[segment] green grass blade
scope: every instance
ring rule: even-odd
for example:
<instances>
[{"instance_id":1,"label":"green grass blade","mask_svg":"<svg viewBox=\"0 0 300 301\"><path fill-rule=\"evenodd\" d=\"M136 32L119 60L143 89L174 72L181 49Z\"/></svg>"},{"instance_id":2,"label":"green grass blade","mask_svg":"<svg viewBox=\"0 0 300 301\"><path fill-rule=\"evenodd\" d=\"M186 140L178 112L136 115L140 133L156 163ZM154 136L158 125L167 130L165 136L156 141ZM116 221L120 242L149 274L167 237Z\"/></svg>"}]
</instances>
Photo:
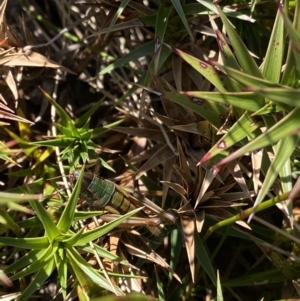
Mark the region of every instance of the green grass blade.
<instances>
[{"instance_id":1,"label":"green grass blade","mask_svg":"<svg viewBox=\"0 0 300 301\"><path fill-rule=\"evenodd\" d=\"M5 273L14 273L18 270L22 269L23 267L27 266L33 262L35 262L37 259L38 258L42 257L42 255L45 251L45 249L39 250L35 249L30 251L16 261L14 262L10 265L4 268Z\"/></svg>"},{"instance_id":2,"label":"green grass blade","mask_svg":"<svg viewBox=\"0 0 300 301\"><path fill-rule=\"evenodd\" d=\"M195 240L195 254L201 265L215 286L217 285L217 278L214 270L213 265L207 252L202 241L202 240L197 232L196 232L194 236Z\"/></svg>"},{"instance_id":3,"label":"green grass blade","mask_svg":"<svg viewBox=\"0 0 300 301\"><path fill-rule=\"evenodd\" d=\"M282 64L285 46L285 34L284 30L283 21L278 10L275 21L273 26L272 33L270 38L269 43L262 70L263 76L268 80L279 84L281 74Z\"/></svg>"},{"instance_id":4,"label":"green grass blade","mask_svg":"<svg viewBox=\"0 0 300 301\"><path fill-rule=\"evenodd\" d=\"M252 207L243 211L236 215L221 221L210 227L209 228L206 233L204 237L204 240L208 239L209 236L215 231L222 227L227 226L240 220L246 219L248 217L253 213L255 212L259 212L267 209L277 204L278 203L288 199L289 197L290 192L287 192L282 194L259 204L256 208Z\"/></svg>"},{"instance_id":5,"label":"green grass blade","mask_svg":"<svg viewBox=\"0 0 300 301\"><path fill-rule=\"evenodd\" d=\"M19 248L30 249L42 249L46 248L49 244L49 241L47 236L42 236L44 237L24 238L18 238L4 237L0 237L0 243L4 245L7 245Z\"/></svg>"},{"instance_id":6,"label":"green grass blade","mask_svg":"<svg viewBox=\"0 0 300 301\"><path fill-rule=\"evenodd\" d=\"M200 163L203 163L219 154L225 150L229 148L246 137L252 133L262 125L254 119L249 116L248 112L245 112L240 118L217 143L215 143L213 147L202 157Z\"/></svg>"},{"instance_id":7,"label":"green grass blade","mask_svg":"<svg viewBox=\"0 0 300 301\"><path fill-rule=\"evenodd\" d=\"M80 239L78 241L75 245L77 246L84 245L89 242L94 240L106 234L115 228L128 218L132 216L142 209L139 208L137 209L132 211L122 216L121 216L115 220L109 222L104 225L94 229L87 231L81 235Z\"/></svg>"},{"instance_id":8,"label":"green grass blade","mask_svg":"<svg viewBox=\"0 0 300 301\"><path fill-rule=\"evenodd\" d=\"M243 14L238 11L227 6L222 8L223 13L227 16L247 21L248 22L254 23L256 20L250 17L246 14ZM208 0L198 0L196 1L202 4L200 5L202 5L216 14L218 14L218 11L216 6L212 1ZM196 5L198 4L193 4L198 10L198 14L200 12L204 9L198 8ZM193 12L196 13L197 13L197 12Z\"/></svg>"},{"instance_id":9,"label":"green grass blade","mask_svg":"<svg viewBox=\"0 0 300 301\"><path fill-rule=\"evenodd\" d=\"M38 270L38 271L35 276L26 288L19 297L18 300L21 301L27 301L32 294L38 289L42 286L52 273L55 267L55 263L54 260L50 260L43 269Z\"/></svg>"},{"instance_id":10,"label":"green grass blade","mask_svg":"<svg viewBox=\"0 0 300 301\"><path fill-rule=\"evenodd\" d=\"M164 41L164 39L169 18L172 9L171 7L167 7L163 4L161 4L158 9L155 27L156 31L155 32L155 38L162 42Z\"/></svg>"},{"instance_id":11,"label":"green grass blade","mask_svg":"<svg viewBox=\"0 0 300 301\"><path fill-rule=\"evenodd\" d=\"M219 275L219 271L217 271L217 301L222 301L224 300L223 297L222 289Z\"/></svg>"},{"instance_id":12,"label":"green grass blade","mask_svg":"<svg viewBox=\"0 0 300 301\"><path fill-rule=\"evenodd\" d=\"M287 115L272 127L262 134L255 139L250 142L246 145L222 160L216 166L220 166L229 162L242 156L247 152L251 152L258 149L263 148L269 145L277 143L280 140L286 137L291 135L296 134L300 131L299 121L300 115L300 109L294 109Z\"/></svg>"},{"instance_id":13,"label":"green grass blade","mask_svg":"<svg viewBox=\"0 0 300 301\"><path fill-rule=\"evenodd\" d=\"M232 80L227 77L228 76L223 76L220 72L216 72L216 71L215 67L206 62L186 53L177 48L173 48L173 51L186 62L198 72L203 75L206 79L220 91L222 92L226 92L228 90L225 88L232 85Z\"/></svg>"},{"instance_id":14,"label":"green grass blade","mask_svg":"<svg viewBox=\"0 0 300 301\"><path fill-rule=\"evenodd\" d=\"M263 78L263 77L258 67L242 40L228 20L225 15L219 7L217 7L218 11L219 14L225 27L235 54L243 71L254 76L259 78Z\"/></svg>"},{"instance_id":15,"label":"green grass blade","mask_svg":"<svg viewBox=\"0 0 300 301\"><path fill-rule=\"evenodd\" d=\"M182 246L182 239L178 228L175 228L171 233L171 238L170 242L171 246L170 253L170 267L173 269L171 270L175 270L180 258L180 254ZM169 273L169 277L171 280L173 276L172 273Z\"/></svg>"},{"instance_id":16,"label":"green grass blade","mask_svg":"<svg viewBox=\"0 0 300 301\"><path fill-rule=\"evenodd\" d=\"M111 286L103 276L101 276L99 272L97 272L90 266L88 264L80 255L76 250L72 248L68 248L67 251L67 256L75 272L77 277L79 277L78 279L83 287L86 287L87 284L91 289L94 283L101 287L105 289L114 293L116 293L119 295L123 295L123 293L119 288L115 287L111 287Z\"/></svg>"},{"instance_id":17,"label":"green grass blade","mask_svg":"<svg viewBox=\"0 0 300 301\"><path fill-rule=\"evenodd\" d=\"M41 141L35 141L30 143L30 144L35 145L45 146L48 147L52 147L67 148L74 143L75 143L76 139L71 137L68 137L58 136L58 138Z\"/></svg>"},{"instance_id":18,"label":"green grass blade","mask_svg":"<svg viewBox=\"0 0 300 301\"><path fill-rule=\"evenodd\" d=\"M54 255L56 265L58 274L59 275L58 280L59 278L60 288L61 288L63 297L66 298L67 292L67 287L68 273L67 258L65 254L65 250L63 248L59 248L57 252Z\"/></svg>"},{"instance_id":19,"label":"green grass blade","mask_svg":"<svg viewBox=\"0 0 300 301\"><path fill-rule=\"evenodd\" d=\"M293 76L296 76L295 80L298 81L298 75L295 69L296 63L295 65L294 51L294 47L290 47L293 45L289 44L286 61L285 63L285 67L282 78L281 83L284 84L290 84L293 81ZM296 32L300 32L300 18L298 17L300 14L300 6L299 1L296 1L296 5L294 13L294 17L293 26ZM286 6L290 3L286 2L284 2L285 6Z\"/></svg>"},{"instance_id":20,"label":"green grass blade","mask_svg":"<svg viewBox=\"0 0 300 301\"><path fill-rule=\"evenodd\" d=\"M41 89L43 94L55 108L57 112L61 119L62 123L64 126L68 126L68 124L71 128L76 130L70 117L62 107L54 100L52 98L49 94L40 88Z\"/></svg>"},{"instance_id":21,"label":"green grass blade","mask_svg":"<svg viewBox=\"0 0 300 301\"><path fill-rule=\"evenodd\" d=\"M70 238L64 240L63 242L71 246L75 245L77 243L81 236L84 231L84 228L81 228L77 233L76 232L74 236L73 233L70 237Z\"/></svg>"},{"instance_id":22,"label":"green grass blade","mask_svg":"<svg viewBox=\"0 0 300 301\"><path fill-rule=\"evenodd\" d=\"M290 46L293 52L295 61L296 63L296 69L299 73L300 67L300 58L299 54L300 38L299 32L297 32L296 27L295 29L289 18L283 10L283 8L282 4L280 4L279 9L281 16L283 19L284 23L288 36L289 36L291 45L293 45L294 46Z\"/></svg>"},{"instance_id":23,"label":"green grass blade","mask_svg":"<svg viewBox=\"0 0 300 301\"><path fill-rule=\"evenodd\" d=\"M126 294L126 296L121 298L120 297L111 295L109 296L98 298L93 298L93 301L149 301L149 298L143 294L137 293L128 293L130 294ZM158 301L157 299L153 299L153 301Z\"/></svg>"},{"instance_id":24,"label":"green grass blade","mask_svg":"<svg viewBox=\"0 0 300 301\"><path fill-rule=\"evenodd\" d=\"M60 232L54 223L52 217L44 207L38 202L31 201L30 203L32 207L35 211L37 215L42 223L45 231L50 242L51 240L51 243L54 239L60 235Z\"/></svg>"},{"instance_id":25,"label":"green grass blade","mask_svg":"<svg viewBox=\"0 0 300 301\"><path fill-rule=\"evenodd\" d=\"M157 270L155 267L155 276L157 285L158 295L160 301L166 301L166 299L163 288L163 284L159 277L158 272L157 274Z\"/></svg>"},{"instance_id":26,"label":"green grass blade","mask_svg":"<svg viewBox=\"0 0 300 301\"><path fill-rule=\"evenodd\" d=\"M206 99L218 103L222 103L227 106L231 105L237 108L241 108L241 109L255 112L261 109L265 104L263 98L259 96L252 92L235 92L227 93L199 91L189 91L185 92L181 93L192 98Z\"/></svg>"},{"instance_id":27,"label":"green grass blade","mask_svg":"<svg viewBox=\"0 0 300 301\"><path fill-rule=\"evenodd\" d=\"M124 66L130 62L131 61L137 60L140 58L154 53L155 45L155 41L151 41L143 44L132 51L127 55L124 57L117 60L108 66L103 69L99 72L99 75L103 75L110 72L115 69L119 67Z\"/></svg>"},{"instance_id":28,"label":"green grass blade","mask_svg":"<svg viewBox=\"0 0 300 301\"><path fill-rule=\"evenodd\" d=\"M291 155L294 151L298 143L299 139L299 135L292 136L286 137L279 141L279 143L274 147L275 153L274 161L273 159L266 175L262 186L256 199L254 206L255 207L262 202L265 197L270 190L271 187L274 183L279 173L282 169L285 164L289 161Z\"/></svg>"},{"instance_id":29,"label":"green grass blade","mask_svg":"<svg viewBox=\"0 0 300 301\"><path fill-rule=\"evenodd\" d=\"M35 272L38 271L48 264L51 260L54 260L54 255L57 249L58 248L53 248L52 245L49 245L48 248L39 253L40 257L35 258L31 258L36 260L30 261L29 265L19 272L15 273L11 278L11 280L14 280L22 278Z\"/></svg>"},{"instance_id":30,"label":"green grass blade","mask_svg":"<svg viewBox=\"0 0 300 301\"><path fill-rule=\"evenodd\" d=\"M156 47L153 65L154 63L154 74L158 74L160 62L161 52L166 31L170 14L172 9L171 7L167 7L163 4L159 6L158 12L156 20L156 24L155 29L156 29L155 33L156 43Z\"/></svg>"},{"instance_id":31,"label":"green grass blade","mask_svg":"<svg viewBox=\"0 0 300 301\"><path fill-rule=\"evenodd\" d=\"M106 40L112 29L116 23L118 19L124 10L127 5L130 1L131 0L123 0L119 5L118 9L113 18L113 19L110 24L105 35L104 40Z\"/></svg>"},{"instance_id":32,"label":"green grass blade","mask_svg":"<svg viewBox=\"0 0 300 301\"><path fill-rule=\"evenodd\" d=\"M199 99L197 98L192 98L182 94L175 92L163 92L163 96L171 101L176 103L191 110L204 118L204 119L209 121L212 125L218 129L222 126L223 122L219 116L223 116L225 121L227 112L227 108L216 103Z\"/></svg>"},{"instance_id":33,"label":"green grass blade","mask_svg":"<svg viewBox=\"0 0 300 301\"><path fill-rule=\"evenodd\" d=\"M210 63L218 68L231 77L245 86L250 88L264 88L262 89L269 88L282 88L284 87L278 84L253 75L251 73L250 75L244 72L228 67L218 63L215 61L210 60Z\"/></svg>"},{"instance_id":34,"label":"green grass blade","mask_svg":"<svg viewBox=\"0 0 300 301\"><path fill-rule=\"evenodd\" d=\"M87 122L89 119L96 111L101 105L105 99L105 96L101 99L87 111L82 115L75 120L75 127L80 127L87 123Z\"/></svg>"},{"instance_id":35,"label":"green grass blade","mask_svg":"<svg viewBox=\"0 0 300 301\"><path fill-rule=\"evenodd\" d=\"M256 88L251 88L254 92L271 100L278 103L279 104L285 104L294 107L300 108L300 102L296 101L295 100L295 99L299 99L300 93L299 89L292 89L285 87L277 87L279 88L273 87L275 88L262 88L264 89Z\"/></svg>"},{"instance_id":36,"label":"green grass blade","mask_svg":"<svg viewBox=\"0 0 300 301\"><path fill-rule=\"evenodd\" d=\"M105 258L111 261L115 261L121 264L128 265L128 262L124 260L123 260L118 256L114 254L108 250L97 245L98 244L93 244L93 249L88 245L85 246L80 249L84 250L86 252L90 253L94 253L95 250L99 256L100 257Z\"/></svg>"},{"instance_id":37,"label":"green grass blade","mask_svg":"<svg viewBox=\"0 0 300 301\"><path fill-rule=\"evenodd\" d=\"M0 192L0 205L6 205L10 202L26 202L29 200L42 200L44 196L41 194L24 194L14 193L4 192Z\"/></svg>"},{"instance_id":38,"label":"green grass blade","mask_svg":"<svg viewBox=\"0 0 300 301\"><path fill-rule=\"evenodd\" d=\"M194 38L192 33L191 31L185 15L180 1L178 0L171 0L171 1L179 16L181 20L184 25L184 26L190 37L192 42L194 42Z\"/></svg>"},{"instance_id":39,"label":"green grass blade","mask_svg":"<svg viewBox=\"0 0 300 301\"><path fill-rule=\"evenodd\" d=\"M71 196L70 197L57 225L57 228L61 231L65 233L69 230L70 227L73 222L76 207L81 190L82 181L84 174L84 166L83 166L78 179L75 185Z\"/></svg>"}]
</instances>

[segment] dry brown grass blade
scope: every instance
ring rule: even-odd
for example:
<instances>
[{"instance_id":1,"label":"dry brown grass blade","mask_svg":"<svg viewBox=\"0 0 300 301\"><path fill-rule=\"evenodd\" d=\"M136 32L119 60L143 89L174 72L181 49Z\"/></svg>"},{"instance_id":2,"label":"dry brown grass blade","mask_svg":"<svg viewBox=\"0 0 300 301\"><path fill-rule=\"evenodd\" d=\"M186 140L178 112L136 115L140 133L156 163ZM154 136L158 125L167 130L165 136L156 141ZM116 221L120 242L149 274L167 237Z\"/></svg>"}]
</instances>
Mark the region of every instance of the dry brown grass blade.
<instances>
[{"instance_id":1,"label":"dry brown grass blade","mask_svg":"<svg viewBox=\"0 0 300 301\"><path fill-rule=\"evenodd\" d=\"M11 280L10 281L9 277L5 276L7 275L1 271L0 274L0 280L4 285L8 286L12 286L13 284Z\"/></svg>"},{"instance_id":2,"label":"dry brown grass blade","mask_svg":"<svg viewBox=\"0 0 300 301\"><path fill-rule=\"evenodd\" d=\"M169 159L164 162L163 171L163 180L167 182L170 182L171 179L173 174L173 166L175 163L177 159L177 157L175 156ZM162 208L164 208L165 203L169 189L170 188L166 185L163 185L163 189L162 190L163 194L162 199Z\"/></svg>"},{"instance_id":3,"label":"dry brown grass blade","mask_svg":"<svg viewBox=\"0 0 300 301\"><path fill-rule=\"evenodd\" d=\"M142 288L142 279L129 278L126 278L122 279L122 285L121 283L122 289L124 292L125 290L123 287L124 284L126 288L126 292L130 293L132 292L136 292L145 294L145 293ZM115 301L120 301L119 297L114 297L116 298ZM113 299L109 301L114 301ZM123 270L122 273L124 273Z\"/></svg>"},{"instance_id":4,"label":"dry brown grass blade","mask_svg":"<svg viewBox=\"0 0 300 301\"><path fill-rule=\"evenodd\" d=\"M3 30L4 24L5 26L4 19L4 15L7 3L7 0L4 0L1 5L0 8L0 29L1 33Z\"/></svg>"},{"instance_id":5,"label":"dry brown grass blade","mask_svg":"<svg viewBox=\"0 0 300 301\"><path fill-rule=\"evenodd\" d=\"M2 75L7 85L13 94L13 95L16 100L18 99L18 95L17 86L15 80L11 71L8 67L6 67L2 66Z\"/></svg>"},{"instance_id":6,"label":"dry brown grass blade","mask_svg":"<svg viewBox=\"0 0 300 301\"><path fill-rule=\"evenodd\" d=\"M116 145L116 143L124 140L124 135L120 133L121 134L115 133L116 134L112 135L107 139L103 142L103 145L100 150L102 153L102 151L108 153L117 153L121 151L119 150L115 150L111 149Z\"/></svg>"},{"instance_id":7,"label":"dry brown grass blade","mask_svg":"<svg viewBox=\"0 0 300 301\"><path fill-rule=\"evenodd\" d=\"M193 190L195 183L194 184L195 181L191 175L190 171L186 171L188 170L182 168L175 164L174 165L173 167L180 176L182 180L182 183L184 183L187 191L189 193Z\"/></svg>"},{"instance_id":8,"label":"dry brown grass blade","mask_svg":"<svg viewBox=\"0 0 300 301\"><path fill-rule=\"evenodd\" d=\"M211 216L215 218L217 217L222 219L226 219L232 217L233 215L233 214L222 208L209 208L205 209L205 214Z\"/></svg>"},{"instance_id":9,"label":"dry brown grass blade","mask_svg":"<svg viewBox=\"0 0 300 301\"><path fill-rule=\"evenodd\" d=\"M21 42L17 40L7 27L4 15L7 1L3 1L0 10L0 42L5 40L4 47L0 54L0 65L3 66L13 67L18 66L27 67L48 67L57 69L58 68L66 72L75 74L70 70L62 66L40 54L35 52L29 51L23 52L21 48L22 46ZM16 88L14 88L10 79L9 86L13 93L17 100L17 93L15 92Z\"/></svg>"},{"instance_id":10,"label":"dry brown grass blade","mask_svg":"<svg viewBox=\"0 0 300 301\"><path fill-rule=\"evenodd\" d=\"M7 110L12 111L9 108L2 104L0 104L0 107L4 108L5 110L1 110L0 108L0 118L12 120L21 122L33 124L34 123L26 119L12 113L5 111L6 110Z\"/></svg>"},{"instance_id":11,"label":"dry brown grass blade","mask_svg":"<svg viewBox=\"0 0 300 301\"><path fill-rule=\"evenodd\" d=\"M165 139L163 135L160 130L151 129L143 128L138 128L120 127L115 127L111 130L126 134L150 139L156 141L160 143L165 143Z\"/></svg>"},{"instance_id":12,"label":"dry brown grass blade","mask_svg":"<svg viewBox=\"0 0 300 301\"><path fill-rule=\"evenodd\" d=\"M233 123L232 118L232 107L229 107L223 124L218 130L217 133L217 135L226 134L227 132L231 127Z\"/></svg>"},{"instance_id":13,"label":"dry brown grass blade","mask_svg":"<svg viewBox=\"0 0 300 301\"><path fill-rule=\"evenodd\" d=\"M7 108L7 103L4 98L2 94L0 94L0 108L2 108L6 110L11 112L12 113L13 113L13 109L12 111L8 106ZM3 104L1 103L2 101L3 103Z\"/></svg>"},{"instance_id":14,"label":"dry brown grass blade","mask_svg":"<svg viewBox=\"0 0 300 301\"><path fill-rule=\"evenodd\" d=\"M136 27L143 27L144 25L140 19L133 19L128 21L127 21L117 24L116 24L111 28L109 29L108 27L106 28L101 29L101 30L94 33L86 37L87 39L104 34L106 34L109 30L110 34L112 32L123 30L126 29L130 29Z\"/></svg>"},{"instance_id":15,"label":"dry brown grass blade","mask_svg":"<svg viewBox=\"0 0 300 301\"><path fill-rule=\"evenodd\" d=\"M156 13L156 11L150 8L144 4L139 3L134 1L130 1L128 4L129 7L134 8L135 12L136 11L142 15L155 15Z\"/></svg>"},{"instance_id":16,"label":"dry brown grass blade","mask_svg":"<svg viewBox=\"0 0 300 301\"><path fill-rule=\"evenodd\" d=\"M166 131L165 127L163 125L163 121L162 123L157 120L156 119L154 115L153 113L152 115L152 111L150 111L151 117L142 112L140 114L143 118L149 122L151 126L153 125L159 128L165 139L165 141L164 142L168 144L169 147L173 150L174 154L178 155L177 154L177 151L173 144L174 134ZM145 127L147 128L146 125Z\"/></svg>"},{"instance_id":17,"label":"dry brown grass blade","mask_svg":"<svg viewBox=\"0 0 300 301\"><path fill-rule=\"evenodd\" d=\"M193 148L195 147L189 146L187 144L186 148L186 152L190 157L190 158L194 160L194 162L199 162L199 161L205 154L205 150L204 148L198 149ZM201 166L201 168L208 168L208 164L207 162ZM194 166L192 166L190 167L196 170L200 169L199 165L198 167L197 165Z\"/></svg>"},{"instance_id":18,"label":"dry brown grass blade","mask_svg":"<svg viewBox=\"0 0 300 301\"><path fill-rule=\"evenodd\" d=\"M214 193L215 191L214 195L219 196L221 196L231 189L231 188L237 183L233 182L232 183L222 186L218 188L214 189Z\"/></svg>"},{"instance_id":19,"label":"dry brown grass blade","mask_svg":"<svg viewBox=\"0 0 300 301\"><path fill-rule=\"evenodd\" d=\"M161 181L161 183L172 189L182 197L185 203L187 203L188 202L186 198L187 192L180 184L175 183L167 181Z\"/></svg>"},{"instance_id":20,"label":"dry brown grass blade","mask_svg":"<svg viewBox=\"0 0 300 301\"><path fill-rule=\"evenodd\" d=\"M218 208L206 208L205 210L205 214L211 216L215 218L217 217L219 219L225 219L230 218L234 215L232 213L224 209L219 207L220 208L216 207ZM243 221L238 221L235 223L249 230L251 230L250 226L245 222Z\"/></svg>"},{"instance_id":21,"label":"dry brown grass blade","mask_svg":"<svg viewBox=\"0 0 300 301\"><path fill-rule=\"evenodd\" d=\"M205 214L204 210L198 210L200 211L195 211L196 220L196 224L197 232L200 233L202 232L202 229L204 224L205 218Z\"/></svg>"},{"instance_id":22,"label":"dry brown grass blade","mask_svg":"<svg viewBox=\"0 0 300 301\"><path fill-rule=\"evenodd\" d=\"M201 121L199 122L191 123L172 126L170 127L173 129L182 131L195 134L200 135L210 140L212 139L211 126L209 122L207 121Z\"/></svg>"},{"instance_id":23,"label":"dry brown grass blade","mask_svg":"<svg viewBox=\"0 0 300 301\"><path fill-rule=\"evenodd\" d=\"M198 199L197 198L202 185L203 179L204 179L206 170L201 166L195 166L195 176L196 174L195 181L194 190L191 195L191 199L194 200Z\"/></svg>"},{"instance_id":24,"label":"dry brown grass blade","mask_svg":"<svg viewBox=\"0 0 300 301\"><path fill-rule=\"evenodd\" d=\"M190 270L193 283L194 281L195 283L195 246L194 242L195 224L195 216L185 215L180 215L182 229L184 234L185 244L189 262L190 266Z\"/></svg>"},{"instance_id":25,"label":"dry brown grass blade","mask_svg":"<svg viewBox=\"0 0 300 301\"><path fill-rule=\"evenodd\" d=\"M6 51L2 51L0 54L0 64L3 70L2 75L7 85L13 94L14 97L17 101L18 95L17 86L15 80L11 71L8 67L24 66L39 67L43 67L60 68L65 71L73 73L66 68L48 59L40 54L28 51L26 56L24 53L19 53L21 54L16 53L14 49L10 48L10 49ZM9 116L9 119L12 119L12 116ZM8 113L6 117L7 119L9 114Z\"/></svg>"},{"instance_id":26,"label":"dry brown grass blade","mask_svg":"<svg viewBox=\"0 0 300 301\"><path fill-rule=\"evenodd\" d=\"M160 122L166 126L171 128L171 127L176 125L177 123L177 121L176 120L166 116L160 114L154 111L152 112L155 117L159 120L162 121Z\"/></svg>"},{"instance_id":27,"label":"dry brown grass blade","mask_svg":"<svg viewBox=\"0 0 300 301\"><path fill-rule=\"evenodd\" d=\"M133 236L127 233L126 238L126 242L124 239L123 243L126 247L128 252L133 255L150 261L155 263L159 265L165 269L169 272L180 282L182 281L179 277L162 257L148 246L142 239L137 240L137 236ZM138 247L135 246L137 243L138 240Z\"/></svg>"},{"instance_id":28,"label":"dry brown grass blade","mask_svg":"<svg viewBox=\"0 0 300 301\"><path fill-rule=\"evenodd\" d=\"M182 108L182 106L180 110L179 108L175 103L161 96L162 97L160 97L166 113L169 118L176 120L179 122L184 124L186 120L186 116L182 113L185 112Z\"/></svg>"},{"instance_id":29,"label":"dry brown grass blade","mask_svg":"<svg viewBox=\"0 0 300 301\"><path fill-rule=\"evenodd\" d=\"M176 90L179 91L183 91L182 83L182 79L184 79L184 77L182 77L182 59L178 56L173 56L173 58L172 62L173 66L172 70L173 70L174 81L176 86Z\"/></svg>"},{"instance_id":30,"label":"dry brown grass blade","mask_svg":"<svg viewBox=\"0 0 300 301\"><path fill-rule=\"evenodd\" d=\"M203 197L206 192L208 188L211 184L216 175L214 170L210 169L206 171L205 176L203 180L201 188L196 200L195 207L193 208L197 208L201 202Z\"/></svg>"},{"instance_id":31,"label":"dry brown grass blade","mask_svg":"<svg viewBox=\"0 0 300 301\"><path fill-rule=\"evenodd\" d=\"M191 192L193 185L194 187L194 179L192 178L191 171L187 163L188 161L186 157L185 153L179 140L178 138L177 140L177 147L179 159L180 166L181 176L183 176L183 180L186 184L189 192L190 190ZM176 170L179 171L179 169Z\"/></svg>"},{"instance_id":32,"label":"dry brown grass blade","mask_svg":"<svg viewBox=\"0 0 300 301\"><path fill-rule=\"evenodd\" d=\"M22 26L24 33L25 38L27 45L33 45L35 43L35 39L33 34L28 27L26 23L25 16L23 15L21 19L20 17L21 23L22 21Z\"/></svg>"},{"instance_id":33,"label":"dry brown grass blade","mask_svg":"<svg viewBox=\"0 0 300 301\"><path fill-rule=\"evenodd\" d=\"M122 232L118 231L116 231L110 235L109 238L109 247L108 245L109 250L112 254L117 255L118 249L119 251L119 246L120 236ZM119 265L118 262L109 260L110 259L104 258L103 259L103 263L106 269L111 272L117 272L118 266ZM114 278L110 279L114 282Z\"/></svg>"},{"instance_id":34,"label":"dry brown grass blade","mask_svg":"<svg viewBox=\"0 0 300 301\"><path fill-rule=\"evenodd\" d=\"M163 145L144 165L137 171L136 176L136 180L149 170L153 168L167 160L175 156L173 151L172 151L168 145Z\"/></svg>"},{"instance_id":35,"label":"dry brown grass blade","mask_svg":"<svg viewBox=\"0 0 300 301\"><path fill-rule=\"evenodd\" d=\"M142 152L131 159L130 158L130 162L133 164L136 164L149 159L150 158L158 151L161 149L162 144L157 144L152 147Z\"/></svg>"},{"instance_id":36,"label":"dry brown grass blade","mask_svg":"<svg viewBox=\"0 0 300 301\"><path fill-rule=\"evenodd\" d=\"M4 0L1 5L0 8L0 41L5 41L5 43L1 43L4 47L9 45L12 47L18 46L19 44L17 40L15 38L7 28L7 26L5 18L5 12L7 4L7 0ZM10 47L6 47L6 49L8 48Z\"/></svg>"},{"instance_id":37,"label":"dry brown grass blade","mask_svg":"<svg viewBox=\"0 0 300 301\"><path fill-rule=\"evenodd\" d=\"M257 151L251 152L251 157L253 172L253 186L256 193L258 193L259 188L260 184L259 178L260 178L262 162L263 152L263 150L261 150Z\"/></svg>"},{"instance_id":38,"label":"dry brown grass blade","mask_svg":"<svg viewBox=\"0 0 300 301\"><path fill-rule=\"evenodd\" d=\"M245 199L249 198L248 197L248 193L242 192L230 192L222 194L222 199L226 201L237 201ZM249 191L250 195L253 197L256 195L255 191Z\"/></svg>"},{"instance_id":39,"label":"dry brown grass blade","mask_svg":"<svg viewBox=\"0 0 300 301\"><path fill-rule=\"evenodd\" d=\"M128 157L129 159L138 154L139 154L146 149L147 145L147 139L144 137L133 137L133 142L134 142L128 154Z\"/></svg>"},{"instance_id":40,"label":"dry brown grass blade","mask_svg":"<svg viewBox=\"0 0 300 301\"><path fill-rule=\"evenodd\" d=\"M215 191L213 190L209 190L211 191L207 191L202 198L201 202L201 206L203 205L208 201L215 195Z\"/></svg>"},{"instance_id":41,"label":"dry brown grass blade","mask_svg":"<svg viewBox=\"0 0 300 301\"><path fill-rule=\"evenodd\" d=\"M251 231L252 231L252 230L249 224L244 221L236 221L236 224L240 225L240 226L245 228Z\"/></svg>"},{"instance_id":42,"label":"dry brown grass blade","mask_svg":"<svg viewBox=\"0 0 300 301\"><path fill-rule=\"evenodd\" d=\"M253 201L252 199L244 177L239 164L237 161L231 161L233 162L229 162L229 163L227 166L228 169L231 173L236 182L246 194L248 196L246 197L250 199Z\"/></svg>"},{"instance_id":43,"label":"dry brown grass blade","mask_svg":"<svg viewBox=\"0 0 300 301\"><path fill-rule=\"evenodd\" d=\"M232 207L237 207L249 205L246 203L239 203L228 201L224 201L220 199L211 199L201 206L201 208L216 208L223 207L221 208Z\"/></svg>"}]
</instances>

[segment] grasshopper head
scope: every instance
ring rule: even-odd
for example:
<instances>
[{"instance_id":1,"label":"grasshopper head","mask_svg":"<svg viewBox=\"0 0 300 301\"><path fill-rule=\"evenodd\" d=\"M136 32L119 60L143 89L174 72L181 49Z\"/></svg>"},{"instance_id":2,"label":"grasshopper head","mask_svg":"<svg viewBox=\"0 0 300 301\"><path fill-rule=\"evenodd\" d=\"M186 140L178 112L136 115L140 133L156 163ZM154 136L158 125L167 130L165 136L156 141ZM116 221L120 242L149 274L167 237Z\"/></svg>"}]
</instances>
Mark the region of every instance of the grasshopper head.
<instances>
[{"instance_id":1,"label":"grasshopper head","mask_svg":"<svg viewBox=\"0 0 300 301\"><path fill-rule=\"evenodd\" d=\"M84 191L88 188L94 177L94 176L92 172L85 172L83 178L82 183L81 190ZM76 170L74 173L74 179L78 180L79 176L81 171L80 170Z\"/></svg>"}]
</instances>

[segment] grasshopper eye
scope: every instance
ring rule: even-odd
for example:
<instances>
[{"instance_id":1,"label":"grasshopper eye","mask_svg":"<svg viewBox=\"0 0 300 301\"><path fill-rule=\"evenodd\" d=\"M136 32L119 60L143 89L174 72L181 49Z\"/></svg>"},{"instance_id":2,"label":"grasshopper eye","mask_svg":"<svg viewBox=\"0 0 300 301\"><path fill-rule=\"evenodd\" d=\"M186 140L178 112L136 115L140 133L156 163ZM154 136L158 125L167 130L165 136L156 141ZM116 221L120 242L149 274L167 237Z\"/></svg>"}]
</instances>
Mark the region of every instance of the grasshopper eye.
<instances>
[{"instance_id":1,"label":"grasshopper eye","mask_svg":"<svg viewBox=\"0 0 300 301\"><path fill-rule=\"evenodd\" d=\"M77 181L78 179L80 174L80 170L75 170L74 175L74 177Z\"/></svg>"}]
</instances>

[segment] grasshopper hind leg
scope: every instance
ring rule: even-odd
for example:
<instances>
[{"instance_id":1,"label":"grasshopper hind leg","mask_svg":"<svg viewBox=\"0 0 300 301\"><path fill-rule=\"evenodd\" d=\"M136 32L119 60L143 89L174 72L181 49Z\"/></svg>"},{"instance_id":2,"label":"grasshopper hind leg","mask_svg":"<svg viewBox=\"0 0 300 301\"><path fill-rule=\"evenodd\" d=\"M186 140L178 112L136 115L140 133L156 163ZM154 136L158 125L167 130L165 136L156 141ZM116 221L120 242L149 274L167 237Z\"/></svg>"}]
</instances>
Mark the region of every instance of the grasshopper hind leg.
<instances>
[{"instance_id":1,"label":"grasshopper hind leg","mask_svg":"<svg viewBox=\"0 0 300 301\"><path fill-rule=\"evenodd\" d=\"M166 233L164 233L163 228L159 227L136 227L136 229L143 238L144 236L147 240L152 242L156 244L161 244L166 236Z\"/></svg>"}]
</instances>

